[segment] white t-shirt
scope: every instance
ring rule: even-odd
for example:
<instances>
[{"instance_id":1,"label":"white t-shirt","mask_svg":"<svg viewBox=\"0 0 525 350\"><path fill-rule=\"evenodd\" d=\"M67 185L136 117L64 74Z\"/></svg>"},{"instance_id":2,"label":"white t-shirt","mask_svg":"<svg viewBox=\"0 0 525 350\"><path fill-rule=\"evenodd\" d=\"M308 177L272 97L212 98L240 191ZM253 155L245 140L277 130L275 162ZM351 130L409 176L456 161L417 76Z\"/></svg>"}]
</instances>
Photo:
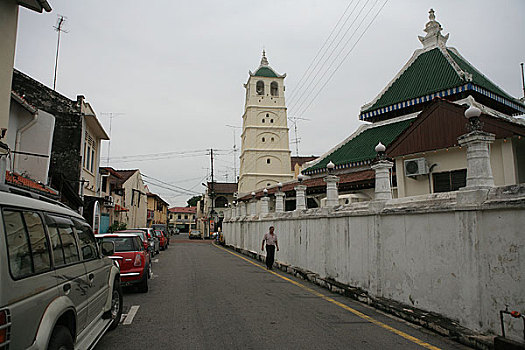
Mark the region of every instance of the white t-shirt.
<instances>
[{"instance_id":1,"label":"white t-shirt","mask_svg":"<svg viewBox=\"0 0 525 350\"><path fill-rule=\"evenodd\" d=\"M266 233L264 236L263 241L266 241L266 244L269 245L275 245L277 241L277 236L274 232L273 235L269 233Z\"/></svg>"}]
</instances>

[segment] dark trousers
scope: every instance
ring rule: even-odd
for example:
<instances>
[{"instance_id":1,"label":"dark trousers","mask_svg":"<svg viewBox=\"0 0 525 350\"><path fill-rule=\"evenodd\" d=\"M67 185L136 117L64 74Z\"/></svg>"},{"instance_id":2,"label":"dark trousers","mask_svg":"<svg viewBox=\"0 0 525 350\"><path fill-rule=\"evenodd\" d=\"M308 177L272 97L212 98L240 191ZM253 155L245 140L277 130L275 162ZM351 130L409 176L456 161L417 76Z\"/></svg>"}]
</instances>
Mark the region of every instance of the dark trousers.
<instances>
[{"instance_id":1,"label":"dark trousers","mask_svg":"<svg viewBox=\"0 0 525 350\"><path fill-rule=\"evenodd\" d=\"M274 263L275 255L275 245L266 245L267 256L266 257L266 264L267 268L271 269Z\"/></svg>"}]
</instances>

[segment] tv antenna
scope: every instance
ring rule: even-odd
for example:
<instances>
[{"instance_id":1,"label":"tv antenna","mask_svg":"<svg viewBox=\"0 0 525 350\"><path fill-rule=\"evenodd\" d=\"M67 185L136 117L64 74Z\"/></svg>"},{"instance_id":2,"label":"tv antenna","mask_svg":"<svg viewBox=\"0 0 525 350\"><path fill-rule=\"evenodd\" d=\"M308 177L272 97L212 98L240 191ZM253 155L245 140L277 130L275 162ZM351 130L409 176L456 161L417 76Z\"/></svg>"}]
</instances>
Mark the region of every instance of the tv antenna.
<instances>
[{"instance_id":1,"label":"tv antenna","mask_svg":"<svg viewBox=\"0 0 525 350\"><path fill-rule=\"evenodd\" d=\"M290 142L295 144L296 153L296 156L299 156L299 144L301 140L298 136L298 125L297 125L299 120L310 121L310 119L295 116L293 117L288 117L288 118L293 124L295 138Z\"/></svg>"},{"instance_id":2,"label":"tv antenna","mask_svg":"<svg viewBox=\"0 0 525 350\"><path fill-rule=\"evenodd\" d=\"M230 125L226 125L226 127L232 128L233 136L233 156L234 160L233 163L234 177L234 181L237 182L237 168L236 164L237 156L237 152L238 150L236 144L236 129L241 129L241 127Z\"/></svg>"},{"instance_id":3,"label":"tv antenna","mask_svg":"<svg viewBox=\"0 0 525 350\"><path fill-rule=\"evenodd\" d=\"M57 45L56 55L55 62L54 77L53 86L53 90L56 90L56 82L57 76L58 60L59 54L60 40L61 34L62 32L67 33L69 32L65 30L64 31L63 27L67 17L66 17L62 15L58 15L57 24L53 27L58 34Z\"/></svg>"},{"instance_id":4,"label":"tv antenna","mask_svg":"<svg viewBox=\"0 0 525 350\"><path fill-rule=\"evenodd\" d=\"M101 115L110 117L109 118L109 136L108 149L107 162L106 166L108 166L109 168L110 162L110 147L111 143L112 127L112 121L114 117L120 116L126 114L124 113L102 112Z\"/></svg>"}]
</instances>

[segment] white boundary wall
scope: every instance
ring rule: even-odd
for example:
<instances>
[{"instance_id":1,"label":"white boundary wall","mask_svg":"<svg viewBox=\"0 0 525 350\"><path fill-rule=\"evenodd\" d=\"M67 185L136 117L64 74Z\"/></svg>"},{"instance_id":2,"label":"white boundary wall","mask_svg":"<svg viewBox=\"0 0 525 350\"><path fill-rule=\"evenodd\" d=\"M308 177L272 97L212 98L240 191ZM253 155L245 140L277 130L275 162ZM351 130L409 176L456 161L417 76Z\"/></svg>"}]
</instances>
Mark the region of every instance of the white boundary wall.
<instances>
[{"instance_id":1,"label":"white boundary wall","mask_svg":"<svg viewBox=\"0 0 525 350\"><path fill-rule=\"evenodd\" d=\"M374 297L384 297L457 320L463 326L478 332L500 334L499 312L507 303L511 310L525 312L525 185L474 191L463 191L397 199L381 202L357 203L332 209L312 209L300 212L272 213L262 218L233 218L222 224L226 243L244 249L260 252L262 237L270 225L275 226L279 241L280 251L276 253L276 260L317 273L323 278L330 278L348 285L362 288ZM508 335L522 340L522 321L514 319L506 323Z\"/></svg>"}]
</instances>

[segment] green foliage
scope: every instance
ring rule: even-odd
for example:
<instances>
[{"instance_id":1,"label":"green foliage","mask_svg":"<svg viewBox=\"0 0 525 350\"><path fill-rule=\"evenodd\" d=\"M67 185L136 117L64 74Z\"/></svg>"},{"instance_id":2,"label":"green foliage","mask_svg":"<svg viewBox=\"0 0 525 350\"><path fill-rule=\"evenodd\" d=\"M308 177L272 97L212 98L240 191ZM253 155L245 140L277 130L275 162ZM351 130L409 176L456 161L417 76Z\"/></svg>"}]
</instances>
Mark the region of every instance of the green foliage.
<instances>
[{"instance_id":1,"label":"green foliage","mask_svg":"<svg viewBox=\"0 0 525 350\"><path fill-rule=\"evenodd\" d=\"M199 201L203 198L202 197L201 195L197 196L194 196L187 201L187 207L196 206L198 201Z\"/></svg>"},{"instance_id":2,"label":"green foliage","mask_svg":"<svg viewBox=\"0 0 525 350\"><path fill-rule=\"evenodd\" d=\"M121 223L117 221L115 221L108 229L110 233L118 231L125 230L127 229L127 224L125 223Z\"/></svg>"}]
</instances>

